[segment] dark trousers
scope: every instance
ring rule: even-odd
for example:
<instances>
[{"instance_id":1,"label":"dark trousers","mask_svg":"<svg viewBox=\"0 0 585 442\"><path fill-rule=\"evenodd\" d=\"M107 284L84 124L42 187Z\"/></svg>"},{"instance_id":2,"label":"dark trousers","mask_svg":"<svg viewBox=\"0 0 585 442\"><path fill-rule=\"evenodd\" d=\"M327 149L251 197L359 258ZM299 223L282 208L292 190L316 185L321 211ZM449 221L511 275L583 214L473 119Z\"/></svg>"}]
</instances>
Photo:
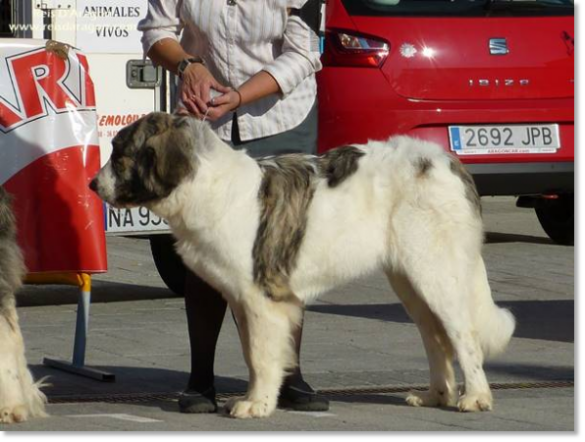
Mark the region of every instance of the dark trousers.
<instances>
[{"instance_id":1,"label":"dark trousers","mask_svg":"<svg viewBox=\"0 0 585 442\"><path fill-rule=\"evenodd\" d=\"M188 389L204 392L214 385L214 371L215 349L227 307L227 303L219 293L193 273L188 271L185 287L185 300L191 349L191 374L189 380ZM302 322L294 333L295 348L297 357L297 364L294 370L286 377L284 384L293 385L298 385L302 380L299 357L302 335Z\"/></svg>"}]
</instances>

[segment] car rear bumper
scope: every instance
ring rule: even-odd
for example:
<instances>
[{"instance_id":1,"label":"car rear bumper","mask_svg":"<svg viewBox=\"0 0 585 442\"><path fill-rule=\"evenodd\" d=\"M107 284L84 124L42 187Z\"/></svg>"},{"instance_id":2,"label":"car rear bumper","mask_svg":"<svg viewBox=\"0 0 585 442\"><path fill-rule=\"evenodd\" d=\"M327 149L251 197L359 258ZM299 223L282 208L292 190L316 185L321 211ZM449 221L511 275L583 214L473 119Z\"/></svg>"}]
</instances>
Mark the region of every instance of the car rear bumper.
<instances>
[{"instance_id":1,"label":"car rear bumper","mask_svg":"<svg viewBox=\"0 0 585 442\"><path fill-rule=\"evenodd\" d=\"M480 195L523 195L569 193L574 193L574 162L544 162L542 163L511 163L489 164L465 164L468 170L474 178Z\"/></svg>"}]
</instances>

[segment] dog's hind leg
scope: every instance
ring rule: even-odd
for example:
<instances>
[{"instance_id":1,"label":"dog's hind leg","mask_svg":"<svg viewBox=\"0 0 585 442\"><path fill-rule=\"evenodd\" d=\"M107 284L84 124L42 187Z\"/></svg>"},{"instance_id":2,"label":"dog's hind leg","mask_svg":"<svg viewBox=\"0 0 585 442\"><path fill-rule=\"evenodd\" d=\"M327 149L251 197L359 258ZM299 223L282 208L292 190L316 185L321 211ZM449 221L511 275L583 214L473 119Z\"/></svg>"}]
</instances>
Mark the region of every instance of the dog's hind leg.
<instances>
[{"instance_id":1,"label":"dog's hind leg","mask_svg":"<svg viewBox=\"0 0 585 442\"><path fill-rule=\"evenodd\" d=\"M434 268L429 267L430 263L422 260L407 271L415 289L426 302L431 310L441 323L454 349L464 376L464 382L465 394L459 398L458 407L461 411L487 411L493 408L493 398L483 368L484 356L480 341L479 333L472 310L474 306L473 279L473 266L462 262L461 265L454 265L447 255L443 261L433 261Z\"/></svg>"},{"instance_id":2,"label":"dog's hind leg","mask_svg":"<svg viewBox=\"0 0 585 442\"><path fill-rule=\"evenodd\" d=\"M226 406L231 416L238 418L256 418L269 416L276 409L279 392L286 370L293 368L296 363L294 353L292 338L292 331L294 326L299 323L302 315L302 309L300 303L273 301L259 291L255 291L246 295L239 304L232 307L237 318L245 357L249 370L250 379L246 396L229 401Z\"/></svg>"},{"instance_id":3,"label":"dog's hind leg","mask_svg":"<svg viewBox=\"0 0 585 442\"><path fill-rule=\"evenodd\" d=\"M423 299L419 296L406 276L396 272L388 272L388 278L393 288L411 318L417 326L421 335L428 359L430 374L430 387L428 392L413 391L409 393L406 400L409 405L433 407L442 406L452 406L456 405L458 393L452 364L453 354L453 348L442 324Z\"/></svg>"},{"instance_id":4,"label":"dog's hind leg","mask_svg":"<svg viewBox=\"0 0 585 442\"><path fill-rule=\"evenodd\" d=\"M457 404L460 411L490 411L493 407L493 398L490 389L483 367L484 357L479 341L477 333L471 326L459 324L447 328L447 333L449 334L457 353L458 359L465 378L464 391Z\"/></svg>"},{"instance_id":5,"label":"dog's hind leg","mask_svg":"<svg viewBox=\"0 0 585 442\"><path fill-rule=\"evenodd\" d=\"M474 267L470 268L471 292L466 298L471 313L470 321L458 330L451 330L451 338L456 349L461 366L465 376L465 391L459 401L458 406L461 411L485 411L493 409L493 398L483 368L484 359L489 356L503 351L511 338L515 327L515 319L509 311L498 307L493 301L483 259L479 256Z\"/></svg>"}]
</instances>

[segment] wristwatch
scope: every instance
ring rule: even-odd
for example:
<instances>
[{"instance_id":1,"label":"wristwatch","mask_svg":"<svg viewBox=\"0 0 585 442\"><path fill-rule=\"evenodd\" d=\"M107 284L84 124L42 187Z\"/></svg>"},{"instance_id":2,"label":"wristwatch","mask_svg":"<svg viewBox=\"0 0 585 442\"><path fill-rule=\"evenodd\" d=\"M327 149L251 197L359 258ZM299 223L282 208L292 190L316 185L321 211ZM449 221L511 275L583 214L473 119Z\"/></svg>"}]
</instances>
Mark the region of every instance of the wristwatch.
<instances>
[{"instance_id":1,"label":"wristwatch","mask_svg":"<svg viewBox=\"0 0 585 442\"><path fill-rule=\"evenodd\" d=\"M189 57L191 58L186 58L181 61L178 65L177 68L177 72L178 76L182 79L183 74L185 70L190 64L195 63L199 63L204 64L204 62L202 58L198 57Z\"/></svg>"}]
</instances>

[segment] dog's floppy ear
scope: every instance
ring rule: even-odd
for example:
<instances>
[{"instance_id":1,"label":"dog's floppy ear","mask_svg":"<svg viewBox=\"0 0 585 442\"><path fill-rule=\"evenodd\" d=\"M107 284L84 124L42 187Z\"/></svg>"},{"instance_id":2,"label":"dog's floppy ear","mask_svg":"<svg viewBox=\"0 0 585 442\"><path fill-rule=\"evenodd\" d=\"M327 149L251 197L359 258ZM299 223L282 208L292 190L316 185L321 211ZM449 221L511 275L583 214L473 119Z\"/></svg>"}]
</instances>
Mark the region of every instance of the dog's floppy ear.
<instances>
[{"instance_id":1,"label":"dog's floppy ear","mask_svg":"<svg viewBox=\"0 0 585 442\"><path fill-rule=\"evenodd\" d=\"M136 161L140 166L141 170L147 171L151 171L155 168L157 160L157 156L156 152L154 148L150 146L146 146L145 148L138 151L136 155Z\"/></svg>"},{"instance_id":2,"label":"dog's floppy ear","mask_svg":"<svg viewBox=\"0 0 585 442\"><path fill-rule=\"evenodd\" d=\"M153 143L145 151L146 158L143 160L147 163L152 161L151 165L154 169L157 179L160 183L170 187L175 187L186 177L194 172L194 168L192 146L192 137L188 130L188 125L179 121L173 124L168 130L158 136L154 137Z\"/></svg>"}]
</instances>

